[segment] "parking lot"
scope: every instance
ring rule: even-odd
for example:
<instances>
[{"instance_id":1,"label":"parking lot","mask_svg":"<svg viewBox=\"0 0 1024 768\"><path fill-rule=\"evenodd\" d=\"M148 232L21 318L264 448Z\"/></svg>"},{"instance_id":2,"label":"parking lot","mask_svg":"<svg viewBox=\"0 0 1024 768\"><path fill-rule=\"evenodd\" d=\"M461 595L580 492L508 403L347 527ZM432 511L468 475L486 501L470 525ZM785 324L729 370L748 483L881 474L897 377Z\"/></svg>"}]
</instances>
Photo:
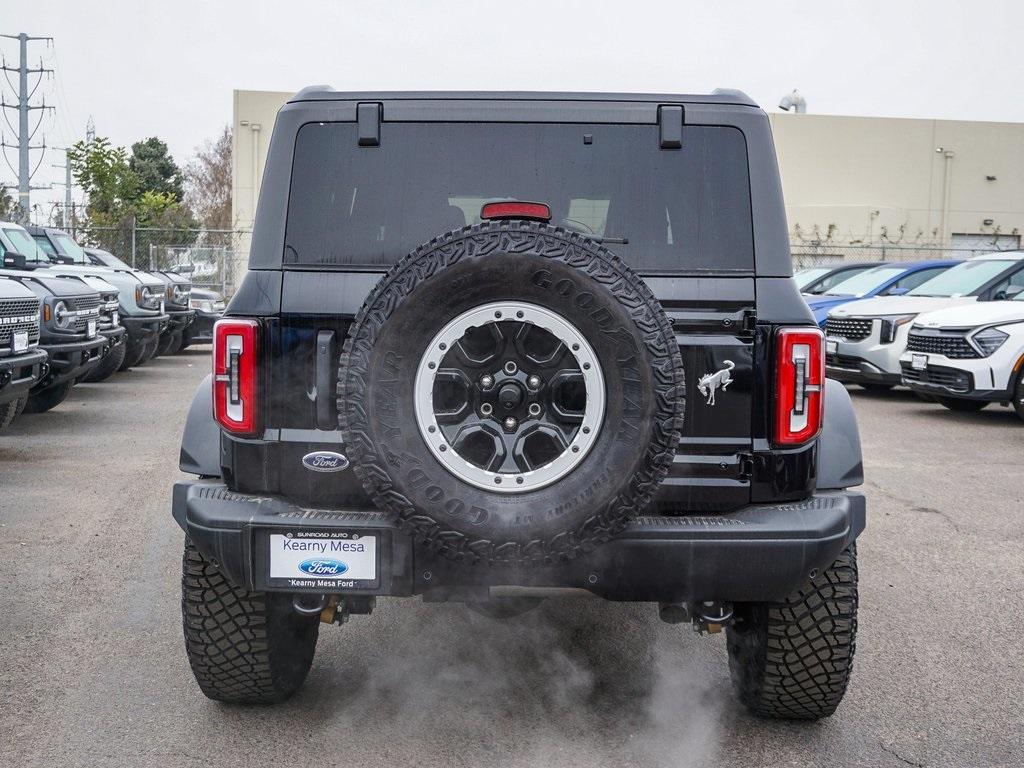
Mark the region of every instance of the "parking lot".
<instances>
[{"instance_id":1,"label":"parking lot","mask_svg":"<svg viewBox=\"0 0 1024 768\"><path fill-rule=\"evenodd\" d=\"M1024 603L1021 456L1024 429L1010 409L992 406L977 414L953 413L901 391L882 396L853 390L864 444L870 523L859 543L862 612L851 691L835 716L816 724L762 722L741 713L731 700L723 634L707 638L659 622L653 606L555 600L517 620L499 623L458 606L384 599L370 617L356 617L342 628L324 626L310 680L292 701L272 709L222 706L204 699L193 681L183 649L178 601L182 534L169 516L170 486L177 477L178 440L192 393L208 369L208 350L194 348L97 385L81 385L52 413L24 417L0 437L0 583L0 766L220 765L615 766L748 765L979 766L1020 764L1024 748L1024 653L1020 641Z\"/></svg>"}]
</instances>

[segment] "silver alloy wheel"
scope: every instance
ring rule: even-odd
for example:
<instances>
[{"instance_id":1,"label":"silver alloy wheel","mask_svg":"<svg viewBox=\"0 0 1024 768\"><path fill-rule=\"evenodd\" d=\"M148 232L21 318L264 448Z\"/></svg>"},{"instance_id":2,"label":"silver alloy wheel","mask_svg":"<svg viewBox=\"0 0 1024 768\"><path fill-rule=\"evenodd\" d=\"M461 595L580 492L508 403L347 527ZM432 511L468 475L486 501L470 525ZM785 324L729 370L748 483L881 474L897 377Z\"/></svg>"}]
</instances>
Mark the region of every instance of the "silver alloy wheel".
<instances>
[{"instance_id":1,"label":"silver alloy wheel","mask_svg":"<svg viewBox=\"0 0 1024 768\"><path fill-rule=\"evenodd\" d=\"M453 475L477 487L504 494L532 491L552 484L572 471L587 455L598 438L605 411L605 386L602 370L591 345L574 326L558 314L537 305L514 301L489 303L464 312L444 326L427 347L419 363L414 384L415 416L422 436L437 460ZM540 387L528 386L539 378Z\"/></svg>"}]
</instances>

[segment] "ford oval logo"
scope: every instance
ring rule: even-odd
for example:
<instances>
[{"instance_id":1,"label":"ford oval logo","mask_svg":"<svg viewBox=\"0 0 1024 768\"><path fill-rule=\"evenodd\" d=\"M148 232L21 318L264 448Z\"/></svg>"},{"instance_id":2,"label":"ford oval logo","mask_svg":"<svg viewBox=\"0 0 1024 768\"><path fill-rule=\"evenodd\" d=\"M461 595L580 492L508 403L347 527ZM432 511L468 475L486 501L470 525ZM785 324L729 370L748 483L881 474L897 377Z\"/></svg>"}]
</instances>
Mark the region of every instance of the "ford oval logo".
<instances>
[{"instance_id":1,"label":"ford oval logo","mask_svg":"<svg viewBox=\"0 0 1024 768\"><path fill-rule=\"evenodd\" d=\"M317 558L303 561L298 566L299 570L308 575L329 577L343 575L348 569L348 565L341 561L329 558Z\"/></svg>"},{"instance_id":2,"label":"ford oval logo","mask_svg":"<svg viewBox=\"0 0 1024 768\"><path fill-rule=\"evenodd\" d=\"M322 472L336 472L346 469L349 465L349 460L342 454L329 451L317 451L305 455L302 459L304 466L313 471Z\"/></svg>"}]
</instances>

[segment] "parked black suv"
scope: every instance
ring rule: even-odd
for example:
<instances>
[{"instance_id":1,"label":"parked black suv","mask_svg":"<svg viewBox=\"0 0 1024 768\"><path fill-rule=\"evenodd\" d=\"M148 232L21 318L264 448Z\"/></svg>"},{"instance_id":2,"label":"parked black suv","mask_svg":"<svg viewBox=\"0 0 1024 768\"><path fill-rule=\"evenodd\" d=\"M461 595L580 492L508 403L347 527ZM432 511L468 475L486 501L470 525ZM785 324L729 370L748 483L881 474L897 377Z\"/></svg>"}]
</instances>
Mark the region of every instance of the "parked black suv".
<instances>
[{"instance_id":1,"label":"parked black suv","mask_svg":"<svg viewBox=\"0 0 1024 768\"><path fill-rule=\"evenodd\" d=\"M26 406L29 389L46 373L47 353L39 348L40 328L40 299L16 280L0 277L0 431L7 428Z\"/></svg>"},{"instance_id":2,"label":"parked black suv","mask_svg":"<svg viewBox=\"0 0 1024 768\"><path fill-rule=\"evenodd\" d=\"M176 354L182 346L184 334L195 319L196 313L190 306L190 297L192 289L191 279L186 275L170 270L150 270L149 274L161 280L165 287L165 310L170 319L168 324L161 334L156 352L157 356Z\"/></svg>"},{"instance_id":3,"label":"parked black suv","mask_svg":"<svg viewBox=\"0 0 1024 768\"><path fill-rule=\"evenodd\" d=\"M784 208L768 119L747 96L732 90L701 96L554 94L346 94L320 87L302 91L279 112L268 156L245 279L215 329L213 378L195 397L183 439L180 468L201 478L174 486L173 515L185 532L183 607L186 647L196 680L211 699L251 703L283 700L299 687L310 666L320 625L371 611L377 594L463 602L492 615L509 616L569 587L616 600L656 602L663 620L727 634L732 677L743 703L761 715L813 719L831 714L843 696L851 669L857 610L856 538L866 524L864 498L846 489L862 482L859 437L845 388L824 379L823 338L793 282Z\"/></svg>"}]
</instances>

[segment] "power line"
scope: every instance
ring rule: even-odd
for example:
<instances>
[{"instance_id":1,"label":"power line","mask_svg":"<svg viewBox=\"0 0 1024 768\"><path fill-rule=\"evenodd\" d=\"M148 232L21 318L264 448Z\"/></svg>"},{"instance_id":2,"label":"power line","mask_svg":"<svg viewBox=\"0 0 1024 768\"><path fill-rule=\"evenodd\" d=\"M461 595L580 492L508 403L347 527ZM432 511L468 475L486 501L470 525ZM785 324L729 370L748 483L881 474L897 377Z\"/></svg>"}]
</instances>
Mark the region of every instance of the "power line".
<instances>
[{"instance_id":1,"label":"power line","mask_svg":"<svg viewBox=\"0 0 1024 768\"><path fill-rule=\"evenodd\" d=\"M7 104L5 98L0 99L0 109L17 109L19 118L17 134L18 158L18 181L20 216L24 222L28 222L30 211L30 191L41 187L31 187L31 178L42 163L42 154L35 168L30 168L30 151L39 149L46 150L45 137L41 144L33 145L31 142L42 123L43 116L54 108L45 104L45 99L38 105L31 102L45 74L52 74L53 70L44 68L40 60L40 67L32 68L28 67L28 43L39 41L52 42L52 38L30 36L24 33L16 35L1 34L0 37L19 40L19 64L18 68L8 67L5 61L0 67L6 79L9 72L17 72L19 76L18 95L18 104ZM34 127L30 130L30 113L34 111L39 111L40 115ZM0 148L6 160L6 149L8 145L5 140L0 139ZM29 77L33 74L37 76L35 84L29 89Z\"/></svg>"}]
</instances>

